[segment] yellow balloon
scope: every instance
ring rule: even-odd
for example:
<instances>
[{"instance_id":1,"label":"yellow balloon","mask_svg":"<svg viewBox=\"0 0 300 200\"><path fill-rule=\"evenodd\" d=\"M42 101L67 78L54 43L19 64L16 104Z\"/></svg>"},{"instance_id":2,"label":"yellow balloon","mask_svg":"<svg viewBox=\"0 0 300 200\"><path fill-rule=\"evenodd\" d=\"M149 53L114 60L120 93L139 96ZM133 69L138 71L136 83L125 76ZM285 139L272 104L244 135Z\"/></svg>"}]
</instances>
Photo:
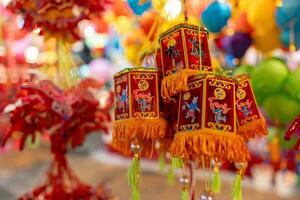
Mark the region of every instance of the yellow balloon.
<instances>
[{"instance_id":1,"label":"yellow balloon","mask_svg":"<svg viewBox=\"0 0 300 200\"><path fill-rule=\"evenodd\" d=\"M276 26L275 17L276 5L274 0L255 0L257 1L252 1L252 6L251 4L247 11L247 17L250 25L255 29L259 28L264 29L270 29Z\"/></svg>"},{"instance_id":2,"label":"yellow balloon","mask_svg":"<svg viewBox=\"0 0 300 200\"><path fill-rule=\"evenodd\" d=\"M253 34L253 43L256 48L264 53L266 53L280 47L280 40L279 36L280 32L276 27L265 32L255 32L255 34Z\"/></svg>"}]
</instances>

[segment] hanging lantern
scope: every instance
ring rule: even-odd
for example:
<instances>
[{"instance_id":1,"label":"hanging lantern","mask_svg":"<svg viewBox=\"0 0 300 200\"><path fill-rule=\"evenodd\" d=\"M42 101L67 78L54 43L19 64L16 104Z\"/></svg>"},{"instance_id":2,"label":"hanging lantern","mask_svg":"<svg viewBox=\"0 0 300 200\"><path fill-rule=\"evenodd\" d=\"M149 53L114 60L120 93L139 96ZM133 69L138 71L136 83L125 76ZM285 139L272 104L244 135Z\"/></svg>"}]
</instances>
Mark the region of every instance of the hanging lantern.
<instances>
[{"instance_id":1,"label":"hanging lantern","mask_svg":"<svg viewBox=\"0 0 300 200\"><path fill-rule=\"evenodd\" d=\"M140 166L139 161L140 156L145 155L143 156L151 157L155 149L154 141L168 137L167 127L168 127L166 120L160 116L159 77L157 69L143 68L134 68L130 69L126 69L115 75L114 79L115 85L115 120L113 126L113 136L112 147L126 155L132 155L133 153L134 158L128 173L129 183L132 188L133 199L139 199L138 190L138 184L139 170Z\"/></svg>"},{"instance_id":2,"label":"hanging lantern","mask_svg":"<svg viewBox=\"0 0 300 200\"><path fill-rule=\"evenodd\" d=\"M262 136L268 134L267 129L265 121L262 115L260 114L250 82L250 77L244 74L236 76L238 83L236 90L236 113L238 125L238 131L237 129L238 134L242 136L246 141L257 136Z\"/></svg>"},{"instance_id":3,"label":"hanging lantern","mask_svg":"<svg viewBox=\"0 0 300 200\"><path fill-rule=\"evenodd\" d=\"M214 169L215 174L211 182L207 180L206 189L200 198L206 198L207 194L210 200L214 198L212 192L219 192L221 183L219 171L223 161L227 161L235 163L240 163L246 166L247 161L250 157L250 155L243 137L237 134L236 125L235 86L236 84L234 79L223 75L219 75L212 73L203 73L195 76L189 77L187 83L188 89L179 93L178 120L176 125L177 129L173 142L170 148L170 152L173 157L172 161L172 165L177 168L184 168L187 161L195 161L206 170ZM241 195L241 181L245 168L239 167L235 185L234 196ZM188 199L187 191L186 187L182 187L182 200Z\"/></svg>"},{"instance_id":4,"label":"hanging lantern","mask_svg":"<svg viewBox=\"0 0 300 200\"><path fill-rule=\"evenodd\" d=\"M188 84L188 91L180 93L178 125L177 132L170 150L174 157L179 157L185 159L197 160L203 156L220 160L224 160L225 159L232 162L238 162L245 161L249 158L249 153L242 137L236 134L235 100L235 84L233 79L224 76L212 74L202 74L189 79Z\"/></svg>"},{"instance_id":5,"label":"hanging lantern","mask_svg":"<svg viewBox=\"0 0 300 200\"><path fill-rule=\"evenodd\" d=\"M212 71L211 60L209 52L208 43L208 33L205 27L201 27L194 25L190 25L186 23L182 23L177 25L169 30L161 34L159 41L161 46L161 57L162 69L164 78L162 80L162 96L166 101L172 96L183 90L187 90L187 78L192 75L194 75L202 71Z\"/></svg>"}]
</instances>

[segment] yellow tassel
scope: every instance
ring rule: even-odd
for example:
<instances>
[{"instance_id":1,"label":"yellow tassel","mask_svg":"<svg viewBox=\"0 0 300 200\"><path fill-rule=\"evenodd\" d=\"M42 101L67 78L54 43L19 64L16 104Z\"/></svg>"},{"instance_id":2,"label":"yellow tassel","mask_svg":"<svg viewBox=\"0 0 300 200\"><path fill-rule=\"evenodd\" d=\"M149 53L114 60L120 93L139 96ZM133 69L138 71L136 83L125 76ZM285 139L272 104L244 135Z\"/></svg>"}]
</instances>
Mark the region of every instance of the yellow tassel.
<instances>
[{"instance_id":1,"label":"yellow tassel","mask_svg":"<svg viewBox=\"0 0 300 200\"><path fill-rule=\"evenodd\" d=\"M166 120L162 118L158 118L160 119L130 119L118 120L113 123L113 138L117 138L132 139L137 138L143 140L153 140L161 138L163 138L167 135L167 131L168 125Z\"/></svg>"},{"instance_id":2,"label":"yellow tassel","mask_svg":"<svg viewBox=\"0 0 300 200\"><path fill-rule=\"evenodd\" d=\"M197 74L201 72L198 70L188 69L184 69L182 70L181 70L175 74L169 75L163 78L161 84L161 95L162 97L165 101L169 101L171 96L173 96L177 94L182 91L187 91L188 89L188 79L189 77Z\"/></svg>"},{"instance_id":3,"label":"yellow tassel","mask_svg":"<svg viewBox=\"0 0 300 200\"><path fill-rule=\"evenodd\" d=\"M267 135L268 133L266 123L264 119L262 118L259 119L251 122L249 122L243 125L238 128L237 133L242 136L245 140L246 141L247 141L252 138L263 136Z\"/></svg>"},{"instance_id":4,"label":"yellow tassel","mask_svg":"<svg viewBox=\"0 0 300 200\"><path fill-rule=\"evenodd\" d=\"M231 162L242 162L250 159L250 155L246 145L242 137L238 135L226 132L208 129L204 129L200 130L181 132L176 134L170 149L170 152L173 157L179 157L185 159L191 159L198 160L202 156L209 157L213 157L221 160L225 159Z\"/></svg>"}]
</instances>

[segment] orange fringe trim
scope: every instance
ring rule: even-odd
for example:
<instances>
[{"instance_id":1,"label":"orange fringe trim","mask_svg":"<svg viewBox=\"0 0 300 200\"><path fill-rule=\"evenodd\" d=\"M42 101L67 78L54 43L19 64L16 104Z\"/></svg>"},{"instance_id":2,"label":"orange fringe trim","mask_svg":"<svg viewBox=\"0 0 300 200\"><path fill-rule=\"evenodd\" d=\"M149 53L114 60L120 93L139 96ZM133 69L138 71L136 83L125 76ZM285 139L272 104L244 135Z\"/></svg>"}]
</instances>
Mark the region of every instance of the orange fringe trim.
<instances>
[{"instance_id":1,"label":"orange fringe trim","mask_svg":"<svg viewBox=\"0 0 300 200\"><path fill-rule=\"evenodd\" d=\"M169 101L171 97L179 93L179 92L186 91L189 89L188 86L188 79L189 77L200 73L200 71L199 70L189 69L183 69L181 70L175 74L169 75L163 78L161 84L161 95L164 100Z\"/></svg>"},{"instance_id":2,"label":"orange fringe trim","mask_svg":"<svg viewBox=\"0 0 300 200\"><path fill-rule=\"evenodd\" d=\"M131 143L134 141L138 143L142 147L141 156L147 157L150 158L152 157L154 153L163 153L168 152L173 141L174 140L170 138L166 139L163 139L159 140L160 144L159 150L158 148L156 152L155 143L156 142L152 140L150 141L146 141L131 139L121 139L113 138L112 143L112 148L118 152L126 156L132 156L134 155L131 150Z\"/></svg>"},{"instance_id":3,"label":"orange fringe trim","mask_svg":"<svg viewBox=\"0 0 300 200\"><path fill-rule=\"evenodd\" d=\"M142 148L140 155L144 157L146 157L151 158L154 153L155 148L155 144L154 141L144 141L138 140L125 139L121 139L113 138L112 143L112 148L116 150L118 152L126 156L132 156L134 155L132 151L131 150L131 143L134 141L138 143Z\"/></svg>"},{"instance_id":4,"label":"orange fringe trim","mask_svg":"<svg viewBox=\"0 0 300 200\"><path fill-rule=\"evenodd\" d=\"M200 130L181 132L176 134L170 149L170 153L171 153L173 157L179 157L183 159L189 159L196 160L201 162L203 157L215 158L219 160L227 160L230 162L243 162L250 159L250 155L246 145L242 137L238 135L226 132L208 129L204 129Z\"/></svg>"},{"instance_id":5,"label":"orange fringe trim","mask_svg":"<svg viewBox=\"0 0 300 200\"><path fill-rule=\"evenodd\" d=\"M147 157L152 157L155 150L155 141L158 140L160 141L160 147L159 151L167 151L170 146L172 141L169 138L169 133L168 124L166 120L162 118L156 119L127 119L115 121L113 124L113 134L112 147L117 151L123 154L128 156L133 155L130 147L132 142L137 142L142 148L141 155Z\"/></svg>"},{"instance_id":6,"label":"orange fringe trim","mask_svg":"<svg viewBox=\"0 0 300 200\"><path fill-rule=\"evenodd\" d=\"M239 127L238 128L237 133L243 137L245 141L247 141L252 138L264 136L268 134L268 132L265 120L261 117L260 119L250 122Z\"/></svg>"},{"instance_id":7,"label":"orange fringe trim","mask_svg":"<svg viewBox=\"0 0 300 200\"><path fill-rule=\"evenodd\" d=\"M114 121L113 126L113 138L122 139L132 139L137 138L140 140L153 140L161 138L164 138L168 133L168 124L166 120L162 118L157 118L159 119L127 119Z\"/></svg>"}]
</instances>

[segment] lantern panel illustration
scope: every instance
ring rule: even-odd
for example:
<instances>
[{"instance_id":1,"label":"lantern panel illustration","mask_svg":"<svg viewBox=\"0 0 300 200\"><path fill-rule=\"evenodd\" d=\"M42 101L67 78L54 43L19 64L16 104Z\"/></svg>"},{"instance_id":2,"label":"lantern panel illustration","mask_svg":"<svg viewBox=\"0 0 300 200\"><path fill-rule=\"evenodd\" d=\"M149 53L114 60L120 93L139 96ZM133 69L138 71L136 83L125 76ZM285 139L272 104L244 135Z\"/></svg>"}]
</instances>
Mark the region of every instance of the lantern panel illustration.
<instances>
[{"instance_id":1,"label":"lantern panel illustration","mask_svg":"<svg viewBox=\"0 0 300 200\"><path fill-rule=\"evenodd\" d=\"M234 97L235 91L235 85L232 79L227 78L223 77L207 77L205 84L205 102L206 100L205 107L205 121L204 128L212 128L217 130L235 133L235 95Z\"/></svg>"},{"instance_id":2,"label":"lantern panel illustration","mask_svg":"<svg viewBox=\"0 0 300 200\"><path fill-rule=\"evenodd\" d=\"M157 72L132 72L129 74L130 84L130 99L132 107L132 109L130 109L131 116L135 118L158 118L159 116L159 100L158 85L158 81Z\"/></svg>"},{"instance_id":3,"label":"lantern panel illustration","mask_svg":"<svg viewBox=\"0 0 300 200\"><path fill-rule=\"evenodd\" d=\"M180 94L180 100L178 114L179 115L178 120L178 127L177 132L183 131L194 130L201 129L202 128L203 114L203 109L202 109L204 93L204 86L205 78L200 76L197 77L199 78L195 78L191 80L188 84L189 90Z\"/></svg>"},{"instance_id":4,"label":"lantern panel illustration","mask_svg":"<svg viewBox=\"0 0 300 200\"><path fill-rule=\"evenodd\" d=\"M265 121L262 115L260 114L250 82L250 77L247 75L240 75L236 77L238 84L236 90L236 113L238 125L238 133L242 136L247 140L256 136L262 136L267 134L267 130Z\"/></svg>"},{"instance_id":5,"label":"lantern panel illustration","mask_svg":"<svg viewBox=\"0 0 300 200\"><path fill-rule=\"evenodd\" d=\"M114 77L115 83L115 119L118 120L132 118L159 118L159 104L158 81L158 77L157 70L153 69L139 68L137 69L133 69L131 70L127 69L118 74Z\"/></svg>"},{"instance_id":6,"label":"lantern panel illustration","mask_svg":"<svg viewBox=\"0 0 300 200\"><path fill-rule=\"evenodd\" d=\"M129 78L128 74L120 74L122 75L115 76L114 80L115 82L115 118L116 120L125 119L129 118L129 94L128 90L129 84Z\"/></svg>"}]
</instances>

